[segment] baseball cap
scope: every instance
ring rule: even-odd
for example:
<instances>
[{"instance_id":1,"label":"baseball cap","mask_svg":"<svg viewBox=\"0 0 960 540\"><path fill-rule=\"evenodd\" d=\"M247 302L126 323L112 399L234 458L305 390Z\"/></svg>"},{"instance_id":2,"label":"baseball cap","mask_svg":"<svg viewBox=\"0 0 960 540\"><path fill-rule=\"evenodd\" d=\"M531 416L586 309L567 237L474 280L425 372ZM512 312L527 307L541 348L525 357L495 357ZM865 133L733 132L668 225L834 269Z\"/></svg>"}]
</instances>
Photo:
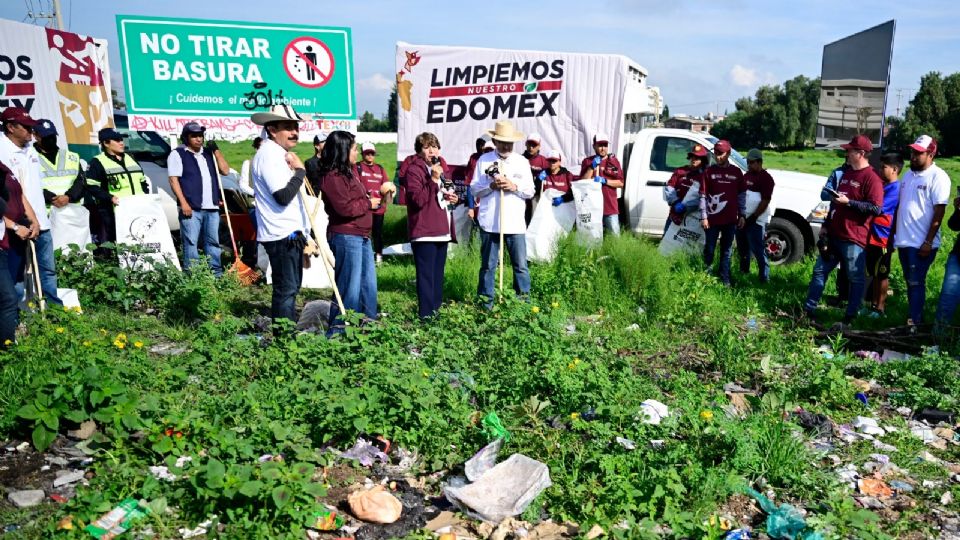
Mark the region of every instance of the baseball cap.
<instances>
[{"instance_id":1,"label":"baseball cap","mask_svg":"<svg viewBox=\"0 0 960 540\"><path fill-rule=\"evenodd\" d=\"M317 145L325 142L327 137L326 133L322 133L314 136L313 143L315 145Z\"/></svg>"},{"instance_id":2,"label":"baseball cap","mask_svg":"<svg viewBox=\"0 0 960 540\"><path fill-rule=\"evenodd\" d=\"M605 133L600 132L602 133L599 133L595 134L593 140L594 144L601 143L609 143L609 136Z\"/></svg>"},{"instance_id":3,"label":"baseball cap","mask_svg":"<svg viewBox=\"0 0 960 540\"><path fill-rule=\"evenodd\" d=\"M937 148L937 140L928 135L922 135L917 138L915 142L909 146L910 149L919 152L928 152L932 154L936 154Z\"/></svg>"},{"instance_id":4,"label":"baseball cap","mask_svg":"<svg viewBox=\"0 0 960 540\"><path fill-rule=\"evenodd\" d=\"M496 148L495 145L492 140L488 138L485 143L483 147L484 150L491 149L491 150Z\"/></svg>"},{"instance_id":5,"label":"baseball cap","mask_svg":"<svg viewBox=\"0 0 960 540\"><path fill-rule=\"evenodd\" d=\"M715 154L721 154L726 153L731 151L732 147L729 141L725 140L719 140L714 146L713 150Z\"/></svg>"},{"instance_id":6,"label":"baseball cap","mask_svg":"<svg viewBox=\"0 0 960 540\"><path fill-rule=\"evenodd\" d=\"M532 142L538 145L541 143L541 135L538 133L534 132L529 135L526 140L527 144Z\"/></svg>"},{"instance_id":7,"label":"baseball cap","mask_svg":"<svg viewBox=\"0 0 960 540\"><path fill-rule=\"evenodd\" d=\"M746 157L747 161L763 161L762 151L756 148L751 148L748 152Z\"/></svg>"},{"instance_id":8,"label":"baseball cap","mask_svg":"<svg viewBox=\"0 0 960 540\"><path fill-rule=\"evenodd\" d=\"M552 149L548 151L545 156L548 161L562 161L562 155L559 150Z\"/></svg>"},{"instance_id":9,"label":"baseball cap","mask_svg":"<svg viewBox=\"0 0 960 540\"><path fill-rule=\"evenodd\" d=\"M376 153L376 149L374 144L370 142L364 142L361 147L362 154L363 153L371 152Z\"/></svg>"},{"instance_id":10,"label":"baseball cap","mask_svg":"<svg viewBox=\"0 0 960 540\"><path fill-rule=\"evenodd\" d=\"M868 153L873 151L873 145L869 138L864 135L855 135L850 143L841 145L841 148L845 150L859 150Z\"/></svg>"},{"instance_id":11,"label":"baseball cap","mask_svg":"<svg viewBox=\"0 0 960 540\"><path fill-rule=\"evenodd\" d=\"M0 114L0 122L6 123L11 122L17 123L27 127L34 127L37 123L37 121L31 117L25 109L18 107L9 107Z\"/></svg>"},{"instance_id":12,"label":"baseball cap","mask_svg":"<svg viewBox=\"0 0 960 540\"><path fill-rule=\"evenodd\" d=\"M188 134L195 133L205 133L206 128L195 121L185 123L182 129L181 136Z\"/></svg>"},{"instance_id":13,"label":"baseball cap","mask_svg":"<svg viewBox=\"0 0 960 540\"><path fill-rule=\"evenodd\" d=\"M687 155L688 159L692 157L708 157L708 152L705 147L699 144L696 144Z\"/></svg>"},{"instance_id":14,"label":"baseball cap","mask_svg":"<svg viewBox=\"0 0 960 540\"><path fill-rule=\"evenodd\" d=\"M112 128L104 128L98 131L98 138L99 142L112 141L118 141L129 136L125 134L122 134L116 130Z\"/></svg>"},{"instance_id":15,"label":"baseball cap","mask_svg":"<svg viewBox=\"0 0 960 540\"><path fill-rule=\"evenodd\" d=\"M52 121L48 119L38 119L34 131L37 134L41 137L45 137L58 134L56 127Z\"/></svg>"}]
</instances>

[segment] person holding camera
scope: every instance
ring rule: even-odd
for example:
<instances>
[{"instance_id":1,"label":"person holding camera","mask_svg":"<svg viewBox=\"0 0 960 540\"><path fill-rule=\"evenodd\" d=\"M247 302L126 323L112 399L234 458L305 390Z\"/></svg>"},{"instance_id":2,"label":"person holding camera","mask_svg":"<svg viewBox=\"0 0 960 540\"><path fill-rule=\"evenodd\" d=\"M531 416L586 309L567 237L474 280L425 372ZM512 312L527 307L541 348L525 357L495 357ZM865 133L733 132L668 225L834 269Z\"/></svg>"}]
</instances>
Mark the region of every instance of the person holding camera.
<instances>
[{"instance_id":1,"label":"person holding camera","mask_svg":"<svg viewBox=\"0 0 960 540\"><path fill-rule=\"evenodd\" d=\"M440 162L440 142L434 134L425 132L417 136L415 143L416 159L406 173L407 193L406 199L408 224L416 272L416 286L418 301L418 314L422 320L435 314L442 304L445 261L449 242L456 241L451 210L460 201L449 177L450 171Z\"/></svg>"},{"instance_id":2,"label":"person holding camera","mask_svg":"<svg viewBox=\"0 0 960 540\"><path fill-rule=\"evenodd\" d=\"M381 196L379 192L369 193L358 175L356 166L357 148L354 135L345 131L334 131L328 135L321 154L319 187L321 192L325 211L329 218L326 235L331 250L335 258L334 272L336 285L339 290L345 309L360 313L372 320L377 318L377 282L371 236L373 224L373 211L381 206ZM334 303L331 310L329 335L341 333L344 325L338 305Z\"/></svg>"},{"instance_id":3,"label":"person holding camera","mask_svg":"<svg viewBox=\"0 0 960 540\"><path fill-rule=\"evenodd\" d=\"M517 295L528 296L530 289L530 279L527 263L525 239L526 227L525 219L526 201L534 196L534 184L528 161L513 151L515 142L524 140L524 135L516 130L510 120L496 121L495 130L488 130L497 150L482 155L477 163L471 188L472 194L478 201L478 218L481 242L481 265L479 273L478 294L486 299L486 307L491 308L494 296L494 279L500 260L501 238L510 255L513 271L513 285Z\"/></svg>"},{"instance_id":4,"label":"person holding camera","mask_svg":"<svg viewBox=\"0 0 960 540\"><path fill-rule=\"evenodd\" d=\"M208 264L216 276L221 276L223 272L219 239L220 217L219 208L222 204L219 175L229 174L229 165L215 143L209 140L204 147L206 128L195 122L188 122L183 126L180 137L182 145L173 150L168 159L168 169L170 186L179 204L180 233L183 250L184 269L189 269L199 258L198 244L202 233L204 244L204 252L208 258Z\"/></svg>"},{"instance_id":5,"label":"person holding camera","mask_svg":"<svg viewBox=\"0 0 960 540\"><path fill-rule=\"evenodd\" d=\"M299 140L299 124L304 120L290 105L275 105L267 112L259 112L251 115L251 121L263 127L263 140L253 159L251 167L257 211L257 239L269 257L272 276L271 316L273 320L285 319L296 322L296 298L301 286L303 274L303 258L309 224L307 213L299 193L306 177L305 165L293 151Z\"/></svg>"}]
</instances>

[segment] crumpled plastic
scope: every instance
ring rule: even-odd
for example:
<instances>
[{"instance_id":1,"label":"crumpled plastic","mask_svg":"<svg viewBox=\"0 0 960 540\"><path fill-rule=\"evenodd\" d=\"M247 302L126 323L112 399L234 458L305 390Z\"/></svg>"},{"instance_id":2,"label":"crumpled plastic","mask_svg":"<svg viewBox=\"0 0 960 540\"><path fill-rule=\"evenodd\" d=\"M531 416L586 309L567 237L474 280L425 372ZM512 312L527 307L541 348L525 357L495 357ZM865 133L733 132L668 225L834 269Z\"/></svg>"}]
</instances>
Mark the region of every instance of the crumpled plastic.
<instances>
[{"instance_id":1,"label":"crumpled plastic","mask_svg":"<svg viewBox=\"0 0 960 540\"><path fill-rule=\"evenodd\" d=\"M358 461L363 467L370 467L377 461L384 463L389 463L389 459L387 455L378 448L365 439L358 438L355 445L350 449L345 452L339 454L339 457Z\"/></svg>"},{"instance_id":2,"label":"crumpled plastic","mask_svg":"<svg viewBox=\"0 0 960 540\"><path fill-rule=\"evenodd\" d=\"M506 442L509 442L511 435L505 428L495 412L491 412L482 418L481 424L485 432L488 436L490 440L501 439Z\"/></svg>"},{"instance_id":3,"label":"crumpled plastic","mask_svg":"<svg viewBox=\"0 0 960 540\"><path fill-rule=\"evenodd\" d=\"M355 492L349 495L348 502L351 510L358 519L369 522L385 524L393 523L400 518L403 507L401 502L386 490L383 485L378 485L369 490Z\"/></svg>"},{"instance_id":4,"label":"crumpled plastic","mask_svg":"<svg viewBox=\"0 0 960 540\"><path fill-rule=\"evenodd\" d=\"M767 533L771 538L793 540L823 540L822 534L808 529L804 518L798 509L788 504L776 505L765 496L750 488L745 488L744 492L758 501L762 510L768 514L766 524Z\"/></svg>"},{"instance_id":5,"label":"crumpled plastic","mask_svg":"<svg viewBox=\"0 0 960 540\"><path fill-rule=\"evenodd\" d=\"M666 418L669 414L669 410L668 406L656 400L648 399L641 403L641 408L640 412L643 417L642 419L643 423L648 424L659 425L662 419Z\"/></svg>"},{"instance_id":6,"label":"crumpled plastic","mask_svg":"<svg viewBox=\"0 0 960 540\"><path fill-rule=\"evenodd\" d=\"M481 476L495 466L498 455L503 443L503 439L498 438L479 451L465 463L465 474L468 480L472 482L479 480Z\"/></svg>"},{"instance_id":7,"label":"crumpled plastic","mask_svg":"<svg viewBox=\"0 0 960 540\"><path fill-rule=\"evenodd\" d=\"M499 523L505 518L521 514L534 499L544 490L552 485L548 467L544 464L521 454L514 454L482 475L478 481L464 486L447 486L443 488L444 495L469 516L493 523Z\"/></svg>"}]
</instances>

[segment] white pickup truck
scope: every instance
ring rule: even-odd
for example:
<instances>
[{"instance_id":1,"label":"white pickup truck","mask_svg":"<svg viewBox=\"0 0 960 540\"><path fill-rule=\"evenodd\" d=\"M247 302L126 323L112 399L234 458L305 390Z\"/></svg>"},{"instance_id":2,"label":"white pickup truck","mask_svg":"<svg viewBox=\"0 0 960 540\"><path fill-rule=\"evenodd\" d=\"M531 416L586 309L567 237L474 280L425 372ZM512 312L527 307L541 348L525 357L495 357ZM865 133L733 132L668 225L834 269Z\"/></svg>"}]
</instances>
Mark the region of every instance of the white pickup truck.
<instances>
[{"instance_id":1,"label":"white pickup truck","mask_svg":"<svg viewBox=\"0 0 960 540\"><path fill-rule=\"evenodd\" d=\"M676 168L688 164L687 153L698 143L711 151L717 139L708 135L680 129L646 128L623 136L619 155L626 171L626 180L622 195L625 215L631 229L638 233L658 237L662 236L669 209L662 196L664 187ZM817 175L777 170L769 170L775 181L772 203L775 213L767 229L766 247L771 264L798 262L806 252L813 249L822 219L820 192L826 179ZM746 159L734 150L730 161L746 172Z\"/></svg>"}]
</instances>

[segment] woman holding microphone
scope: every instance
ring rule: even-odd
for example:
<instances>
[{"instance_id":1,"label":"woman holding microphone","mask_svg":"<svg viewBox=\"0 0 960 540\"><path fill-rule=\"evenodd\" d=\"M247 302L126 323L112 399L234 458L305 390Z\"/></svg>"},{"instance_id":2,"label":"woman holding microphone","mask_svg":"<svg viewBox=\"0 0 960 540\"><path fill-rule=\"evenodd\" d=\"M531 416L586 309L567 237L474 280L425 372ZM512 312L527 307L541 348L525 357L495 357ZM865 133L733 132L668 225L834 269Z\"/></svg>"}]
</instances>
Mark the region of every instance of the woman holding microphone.
<instances>
[{"instance_id":1,"label":"woman holding microphone","mask_svg":"<svg viewBox=\"0 0 960 540\"><path fill-rule=\"evenodd\" d=\"M425 132L417 136L415 143L416 157L406 173L406 197L408 225L416 272L416 287L418 298L418 314L422 320L434 315L442 304L444 272L448 243L456 240L451 211L458 201L453 184L440 160L440 142L434 134Z\"/></svg>"}]
</instances>

